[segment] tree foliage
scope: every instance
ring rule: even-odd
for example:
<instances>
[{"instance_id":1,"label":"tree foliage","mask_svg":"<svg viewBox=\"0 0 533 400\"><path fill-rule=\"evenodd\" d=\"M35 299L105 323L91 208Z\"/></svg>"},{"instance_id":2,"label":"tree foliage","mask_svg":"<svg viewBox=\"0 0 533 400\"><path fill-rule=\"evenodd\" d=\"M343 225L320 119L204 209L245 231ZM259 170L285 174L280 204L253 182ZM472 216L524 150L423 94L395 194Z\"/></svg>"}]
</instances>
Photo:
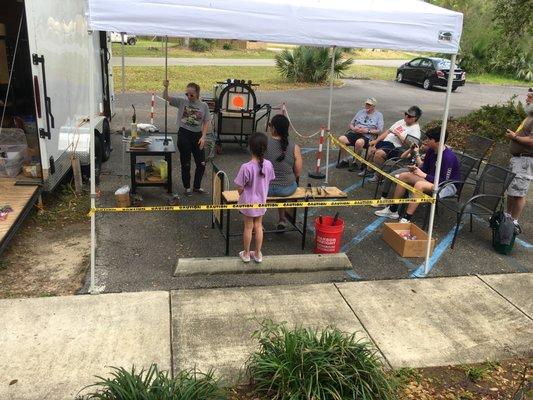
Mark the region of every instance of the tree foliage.
<instances>
[{"instance_id":1,"label":"tree foliage","mask_svg":"<svg viewBox=\"0 0 533 400\"><path fill-rule=\"evenodd\" d=\"M300 46L292 50L286 49L276 55L275 59L277 68L283 77L288 80L294 82L305 82L320 83L326 81L330 72L332 59L330 49L321 47ZM334 76L338 78L353 62L352 58L342 60L342 50L337 48L335 50Z\"/></svg>"},{"instance_id":2,"label":"tree foliage","mask_svg":"<svg viewBox=\"0 0 533 400\"><path fill-rule=\"evenodd\" d=\"M431 3L464 13L464 24L459 59L463 68L467 71L476 73L487 72L494 72L508 74L527 81L533 80L533 25L531 21L531 15L533 15L533 1L529 0L430 0Z\"/></svg>"}]
</instances>

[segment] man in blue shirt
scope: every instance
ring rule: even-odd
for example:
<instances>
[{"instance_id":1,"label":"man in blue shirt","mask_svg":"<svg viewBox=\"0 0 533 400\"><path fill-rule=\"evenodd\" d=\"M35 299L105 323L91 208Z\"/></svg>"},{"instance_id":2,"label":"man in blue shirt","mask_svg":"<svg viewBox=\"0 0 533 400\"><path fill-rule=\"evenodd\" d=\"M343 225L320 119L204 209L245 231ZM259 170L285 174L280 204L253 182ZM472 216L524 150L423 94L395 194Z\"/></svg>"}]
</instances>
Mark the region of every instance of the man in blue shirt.
<instances>
[{"instance_id":1,"label":"man in blue shirt","mask_svg":"<svg viewBox=\"0 0 533 400\"><path fill-rule=\"evenodd\" d=\"M343 135L338 138L340 142L348 146L354 146L354 152L359 153L362 148L368 148L369 142L383 131L384 122L382 113L376 110L377 100L373 97L367 99L363 108L356 113L349 125L349 130ZM349 166L348 161L343 159L346 155L344 151L341 149L340 161L337 165L337 168L345 168Z\"/></svg>"}]
</instances>

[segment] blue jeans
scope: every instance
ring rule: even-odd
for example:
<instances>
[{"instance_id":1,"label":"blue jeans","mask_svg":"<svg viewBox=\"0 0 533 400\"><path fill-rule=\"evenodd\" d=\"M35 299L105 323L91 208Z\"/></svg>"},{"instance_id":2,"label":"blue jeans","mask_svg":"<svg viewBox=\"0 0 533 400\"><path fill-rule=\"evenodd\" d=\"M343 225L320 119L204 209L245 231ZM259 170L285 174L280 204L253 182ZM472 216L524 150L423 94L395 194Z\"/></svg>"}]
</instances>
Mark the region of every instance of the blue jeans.
<instances>
[{"instance_id":1,"label":"blue jeans","mask_svg":"<svg viewBox=\"0 0 533 400\"><path fill-rule=\"evenodd\" d=\"M297 187L297 186L296 182L293 182L293 183L287 186L280 186L270 185L268 192L268 196L271 197L286 197L290 196L296 191Z\"/></svg>"}]
</instances>

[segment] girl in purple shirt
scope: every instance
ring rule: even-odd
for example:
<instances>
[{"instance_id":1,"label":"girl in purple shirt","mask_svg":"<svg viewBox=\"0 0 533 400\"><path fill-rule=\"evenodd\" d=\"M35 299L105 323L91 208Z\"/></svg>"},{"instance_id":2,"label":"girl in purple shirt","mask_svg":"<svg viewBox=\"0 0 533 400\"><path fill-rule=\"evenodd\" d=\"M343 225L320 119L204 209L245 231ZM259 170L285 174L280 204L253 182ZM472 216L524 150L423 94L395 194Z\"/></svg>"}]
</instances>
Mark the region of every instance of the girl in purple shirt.
<instances>
[{"instance_id":1,"label":"girl in purple shirt","mask_svg":"<svg viewBox=\"0 0 533 400\"><path fill-rule=\"evenodd\" d=\"M267 148L268 139L265 134L257 132L252 134L249 139L249 147L252 154L252 158L249 162L242 164L234 182L238 186L239 198L238 204L262 204L266 203L269 184L275 177L273 166L271 162L263 158ZM244 218L244 227L243 238L244 250L239 253L240 258L246 263L253 259L258 263L262 262L262 256L261 249L263 238L262 218L266 211L266 208L248 208L240 211ZM250 247L252 238L252 233L255 233L255 251L250 251Z\"/></svg>"}]
</instances>

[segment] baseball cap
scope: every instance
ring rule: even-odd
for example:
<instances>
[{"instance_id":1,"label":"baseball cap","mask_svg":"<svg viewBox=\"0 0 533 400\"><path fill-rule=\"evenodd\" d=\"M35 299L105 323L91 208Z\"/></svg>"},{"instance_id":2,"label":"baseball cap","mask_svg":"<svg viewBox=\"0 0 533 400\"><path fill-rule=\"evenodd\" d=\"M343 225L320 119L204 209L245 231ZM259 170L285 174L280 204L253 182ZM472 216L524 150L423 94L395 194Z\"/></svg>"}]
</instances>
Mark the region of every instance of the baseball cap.
<instances>
[{"instance_id":1,"label":"baseball cap","mask_svg":"<svg viewBox=\"0 0 533 400\"><path fill-rule=\"evenodd\" d=\"M366 104L374 106L377 104L377 100L375 98L371 97L366 99L365 104L366 106Z\"/></svg>"}]
</instances>

